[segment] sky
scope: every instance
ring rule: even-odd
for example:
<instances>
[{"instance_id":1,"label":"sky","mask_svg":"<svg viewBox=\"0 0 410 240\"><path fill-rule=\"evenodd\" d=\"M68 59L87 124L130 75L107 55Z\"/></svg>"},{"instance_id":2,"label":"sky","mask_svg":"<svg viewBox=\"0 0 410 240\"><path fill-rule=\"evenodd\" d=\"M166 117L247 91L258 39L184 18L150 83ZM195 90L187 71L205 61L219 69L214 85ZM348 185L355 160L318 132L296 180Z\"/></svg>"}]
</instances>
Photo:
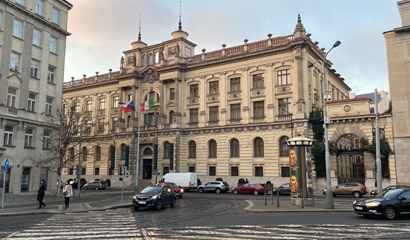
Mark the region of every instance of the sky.
<instances>
[{"instance_id":1,"label":"sky","mask_svg":"<svg viewBox=\"0 0 410 240\"><path fill-rule=\"evenodd\" d=\"M229 47L241 45L246 38L251 42L266 39L269 32L273 37L293 34L299 13L306 31L311 34L311 40L319 42L319 47L330 49L336 40L341 41L341 45L330 52L327 58L333 63L333 67L344 78L347 85L357 94L374 92L374 89L389 91L385 42L383 32L402 26L396 0L312 0L308 1L300 0L182 0L182 27L189 35L187 39L196 44L195 54L201 53L201 49L205 48L207 52L221 49L223 43ZM178 29L180 5L180 0L68 0L73 6L68 15L68 30L71 34L67 40L65 72L64 81L70 81L72 76L79 80L83 75L94 76L97 71L101 74L107 73L108 69L119 70L122 52L131 49L131 43L138 39L139 16L141 12L141 26L142 40L149 45L160 43L171 39L171 32Z\"/></svg>"}]
</instances>

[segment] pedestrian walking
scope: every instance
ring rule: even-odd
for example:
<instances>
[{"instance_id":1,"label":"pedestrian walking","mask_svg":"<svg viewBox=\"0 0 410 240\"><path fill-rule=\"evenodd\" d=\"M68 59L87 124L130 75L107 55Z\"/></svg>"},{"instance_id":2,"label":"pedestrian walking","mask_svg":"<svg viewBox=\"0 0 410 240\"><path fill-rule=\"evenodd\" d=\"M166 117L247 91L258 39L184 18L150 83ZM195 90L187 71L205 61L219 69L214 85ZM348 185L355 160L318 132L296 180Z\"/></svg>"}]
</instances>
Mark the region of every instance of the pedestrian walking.
<instances>
[{"instance_id":1,"label":"pedestrian walking","mask_svg":"<svg viewBox=\"0 0 410 240\"><path fill-rule=\"evenodd\" d=\"M73 194L72 186L71 186L69 181L66 181L66 182L63 188L63 192L62 193L65 199L65 209L69 208L69 204L70 198Z\"/></svg>"},{"instance_id":2,"label":"pedestrian walking","mask_svg":"<svg viewBox=\"0 0 410 240\"><path fill-rule=\"evenodd\" d=\"M47 207L46 206L43 201L45 194L46 187L45 182L45 180L42 180L41 179L40 184L37 196L37 200L39 203L39 209L43 207Z\"/></svg>"}]
</instances>

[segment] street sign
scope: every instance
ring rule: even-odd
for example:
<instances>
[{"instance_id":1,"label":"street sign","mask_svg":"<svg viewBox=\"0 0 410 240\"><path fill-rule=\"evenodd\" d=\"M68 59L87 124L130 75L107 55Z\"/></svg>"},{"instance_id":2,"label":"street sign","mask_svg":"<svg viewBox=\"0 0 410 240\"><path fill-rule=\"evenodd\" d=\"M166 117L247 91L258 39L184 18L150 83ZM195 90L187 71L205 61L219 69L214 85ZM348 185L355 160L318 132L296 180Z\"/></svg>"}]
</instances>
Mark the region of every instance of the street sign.
<instances>
[{"instance_id":1,"label":"street sign","mask_svg":"<svg viewBox=\"0 0 410 240\"><path fill-rule=\"evenodd\" d=\"M9 161L7 157L5 160L5 172L8 172L9 168Z\"/></svg>"},{"instance_id":2,"label":"street sign","mask_svg":"<svg viewBox=\"0 0 410 240\"><path fill-rule=\"evenodd\" d=\"M154 170L156 171L156 176L160 175L159 174L159 173L158 169Z\"/></svg>"}]
</instances>

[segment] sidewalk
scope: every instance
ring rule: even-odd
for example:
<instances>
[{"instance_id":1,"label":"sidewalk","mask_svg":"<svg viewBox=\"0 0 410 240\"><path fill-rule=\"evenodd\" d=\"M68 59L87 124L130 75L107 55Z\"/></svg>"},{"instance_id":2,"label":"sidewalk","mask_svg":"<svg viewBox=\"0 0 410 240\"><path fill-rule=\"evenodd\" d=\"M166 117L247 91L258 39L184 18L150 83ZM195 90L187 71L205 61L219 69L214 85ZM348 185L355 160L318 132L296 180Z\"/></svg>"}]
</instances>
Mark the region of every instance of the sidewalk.
<instances>
[{"instance_id":1,"label":"sidewalk","mask_svg":"<svg viewBox=\"0 0 410 240\"><path fill-rule=\"evenodd\" d=\"M38 203L36 199L37 195L27 194L21 194L5 195L5 201L4 208L0 212L0 217L9 216L45 214L71 213L78 212L83 212L103 210L116 208L129 207L131 206L131 200L133 195L133 191L124 191L124 195L123 202L121 202L121 190L103 191L85 191L85 190L80 193L80 198L70 198L70 205L69 209L65 209L64 198L53 195L45 195L44 201L46 208L38 209Z\"/></svg>"}]
</instances>

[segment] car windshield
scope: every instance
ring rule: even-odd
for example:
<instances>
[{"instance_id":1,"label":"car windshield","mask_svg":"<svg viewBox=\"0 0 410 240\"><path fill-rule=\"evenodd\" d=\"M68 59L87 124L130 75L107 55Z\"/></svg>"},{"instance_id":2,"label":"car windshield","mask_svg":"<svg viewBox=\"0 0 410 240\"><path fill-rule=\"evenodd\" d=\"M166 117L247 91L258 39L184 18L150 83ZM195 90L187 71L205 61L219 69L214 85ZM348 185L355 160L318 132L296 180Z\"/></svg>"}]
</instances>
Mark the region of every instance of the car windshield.
<instances>
[{"instance_id":1,"label":"car windshield","mask_svg":"<svg viewBox=\"0 0 410 240\"><path fill-rule=\"evenodd\" d=\"M160 193L161 189L160 187L148 187L144 189L144 191L143 189L141 193L146 193L151 194Z\"/></svg>"},{"instance_id":2,"label":"car windshield","mask_svg":"<svg viewBox=\"0 0 410 240\"><path fill-rule=\"evenodd\" d=\"M380 193L376 195L376 197L388 199L397 197L403 190L401 189L393 189L395 190L391 190L383 191Z\"/></svg>"}]
</instances>

